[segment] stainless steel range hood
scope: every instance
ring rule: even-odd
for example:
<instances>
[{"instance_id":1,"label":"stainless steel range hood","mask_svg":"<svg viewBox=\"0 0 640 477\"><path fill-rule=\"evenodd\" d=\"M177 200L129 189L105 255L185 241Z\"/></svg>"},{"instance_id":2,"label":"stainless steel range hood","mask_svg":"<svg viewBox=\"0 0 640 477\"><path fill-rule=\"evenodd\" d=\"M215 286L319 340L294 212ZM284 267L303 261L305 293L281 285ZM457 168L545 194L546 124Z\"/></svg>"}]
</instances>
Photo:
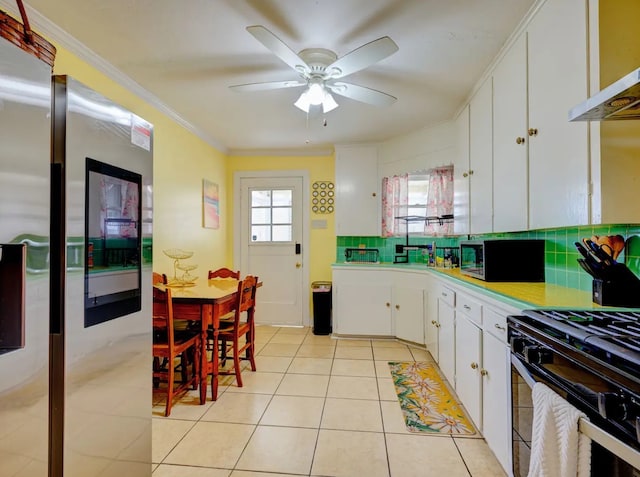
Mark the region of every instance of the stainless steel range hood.
<instances>
[{"instance_id":1,"label":"stainless steel range hood","mask_svg":"<svg viewBox=\"0 0 640 477\"><path fill-rule=\"evenodd\" d=\"M618 80L606 88L569 111L569 121L596 121L634 119L640 119L640 67L638 69Z\"/></svg>"}]
</instances>

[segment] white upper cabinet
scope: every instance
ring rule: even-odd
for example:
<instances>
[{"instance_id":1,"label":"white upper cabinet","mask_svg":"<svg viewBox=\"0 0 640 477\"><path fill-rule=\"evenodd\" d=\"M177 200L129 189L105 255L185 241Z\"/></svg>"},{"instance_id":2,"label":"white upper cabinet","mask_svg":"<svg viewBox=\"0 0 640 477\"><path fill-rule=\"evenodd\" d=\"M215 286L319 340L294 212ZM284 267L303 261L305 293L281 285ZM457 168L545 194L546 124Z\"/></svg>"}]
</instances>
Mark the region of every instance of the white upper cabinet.
<instances>
[{"instance_id":1,"label":"white upper cabinet","mask_svg":"<svg viewBox=\"0 0 640 477\"><path fill-rule=\"evenodd\" d=\"M469 181L468 177L469 173L469 105L466 105L462 111L454 121L455 141L454 159L453 163L454 167L454 230L455 234L464 235L469 234L470 207L469 200Z\"/></svg>"},{"instance_id":2,"label":"white upper cabinet","mask_svg":"<svg viewBox=\"0 0 640 477\"><path fill-rule=\"evenodd\" d=\"M589 224L589 160L587 122L568 122L568 110L588 97L587 9L585 0L548 0L533 18L528 28L528 90L529 122L528 126L530 195L529 206L529 228L534 229L563 226Z\"/></svg>"},{"instance_id":3,"label":"white upper cabinet","mask_svg":"<svg viewBox=\"0 0 640 477\"><path fill-rule=\"evenodd\" d=\"M522 34L515 42L497 66L493 75L494 94L493 113L494 152L493 163L493 175L494 193L493 204L494 216L493 223L495 232L526 230L528 225L527 203L528 199L527 128L527 47L526 34Z\"/></svg>"},{"instance_id":4,"label":"white upper cabinet","mask_svg":"<svg viewBox=\"0 0 640 477\"><path fill-rule=\"evenodd\" d=\"M492 174L493 148L492 106L493 94L492 79L488 78L472 99L469 106L470 110L469 133L469 168L468 173L469 188L470 234L492 233L492 226L493 206L492 202L493 180Z\"/></svg>"},{"instance_id":5,"label":"white upper cabinet","mask_svg":"<svg viewBox=\"0 0 640 477\"><path fill-rule=\"evenodd\" d=\"M587 65L587 13L585 0L547 0L535 14L526 28L514 42L494 70L494 232L515 231L585 224L589 224L589 161L587 125L569 122L567 115L570 108L586 97L588 72Z\"/></svg>"},{"instance_id":6,"label":"white upper cabinet","mask_svg":"<svg viewBox=\"0 0 640 477\"><path fill-rule=\"evenodd\" d=\"M336 180L335 221L336 236L380 236L380 185L378 177L377 147L373 145L355 145L351 146L335 146L335 176Z\"/></svg>"}]
</instances>

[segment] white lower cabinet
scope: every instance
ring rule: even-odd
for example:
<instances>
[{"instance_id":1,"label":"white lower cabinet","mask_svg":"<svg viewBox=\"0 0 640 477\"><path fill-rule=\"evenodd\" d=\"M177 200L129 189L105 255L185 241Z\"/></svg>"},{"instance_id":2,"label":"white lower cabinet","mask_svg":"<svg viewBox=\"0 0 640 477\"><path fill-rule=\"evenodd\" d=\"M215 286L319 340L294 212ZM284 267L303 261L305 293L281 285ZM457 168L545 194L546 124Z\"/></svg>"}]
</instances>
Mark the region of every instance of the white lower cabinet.
<instances>
[{"instance_id":1,"label":"white lower cabinet","mask_svg":"<svg viewBox=\"0 0 640 477\"><path fill-rule=\"evenodd\" d=\"M430 353L436 362L439 362L439 353L438 340L439 334L438 309L437 288L435 285L435 281L428 277L426 288L424 292L425 316L424 314L425 347Z\"/></svg>"},{"instance_id":2,"label":"white lower cabinet","mask_svg":"<svg viewBox=\"0 0 640 477\"><path fill-rule=\"evenodd\" d=\"M490 309L486 309L484 315L485 330L483 334L482 353L482 393L484 405L482 409L482 432L489 446L502 466L508 472L511 468L511 456L510 387L510 351L506 341L506 315L502 314Z\"/></svg>"},{"instance_id":3,"label":"white lower cabinet","mask_svg":"<svg viewBox=\"0 0 640 477\"><path fill-rule=\"evenodd\" d=\"M391 277L390 272L382 270L333 270L333 332L342 335L382 336L392 336L391 305Z\"/></svg>"},{"instance_id":4,"label":"white lower cabinet","mask_svg":"<svg viewBox=\"0 0 640 477\"><path fill-rule=\"evenodd\" d=\"M382 336L391 336L418 344L424 344L424 299L427 277L424 273L401 272L377 269L359 270L333 269L333 302L334 332L341 335Z\"/></svg>"},{"instance_id":5,"label":"white lower cabinet","mask_svg":"<svg viewBox=\"0 0 640 477\"><path fill-rule=\"evenodd\" d=\"M481 392L482 386L481 371L483 338L481 328L463 315L456 314L456 332L455 336L456 348L456 392L463 403L469 415L478 428L482 429L483 405L483 396Z\"/></svg>"},{"instance_id":6,"label":"white lower cabinet","mask_svg":"<svg viewBox=\"0 0 640 477\"><path fill-rule=\"evenodd\" d=\"M508 474L511 468L510 449L511 424L510 419L510 376L509 349L507 344L506 315L516 313L517 309L504 309L500 303L476 294L472 295L467 293L465 288L453 287L448 293L453 293L455 297L455 307L442 303L439 309L443 316L454 312L455 318L453 367L455 374L455 380L450 379L451 369L450 357L446 357L443 368L442 359L439 366L451 384L455 383L456 393L473 421L485 438L489 446L504 469ZM441 339L439 346L444 346Z\"/></svg>"},{"instance_id":7,"label":"white lower cabinet","mask_svg":"<svg viewBox=\"0 0 640 477\"><path fill-rule=\"evenodd\" d=\"M426 283L426 278L424 274L419 273L395 272L393 278L392 301L391 300L394 329L394 336L400 339L420 344L425 344L424 333L424 299Z\"/></svg>"},{"instance_id":8,"label":"white lower cabinet","mask_svg":"<svg viewBox=\"0 0 640 477\"><path fill-rule=\"evenodd\" d=\"M451 386L455 386L455 314L454 305L456 297L455 292L451 289L441 285L436 292L436 297L438 305L437 321L438 337L438 355L437 360L439 367Z\"/></svg>"}]
</instances>

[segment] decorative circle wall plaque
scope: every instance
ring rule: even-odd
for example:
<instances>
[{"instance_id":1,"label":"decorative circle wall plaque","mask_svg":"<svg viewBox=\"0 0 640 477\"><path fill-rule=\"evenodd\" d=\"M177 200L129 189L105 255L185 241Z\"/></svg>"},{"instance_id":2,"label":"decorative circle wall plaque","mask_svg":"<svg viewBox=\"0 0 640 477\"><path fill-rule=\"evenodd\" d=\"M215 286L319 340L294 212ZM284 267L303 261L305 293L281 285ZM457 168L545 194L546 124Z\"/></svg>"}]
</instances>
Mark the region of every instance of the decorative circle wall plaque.
<instances>
[{"instance_id":1,"label":"decorative circle wall plaque","mask_svg":"<svg viewBox=\"0 0 640 477\"><path fill-rule=\"evenodd\" d=\"M329 181L317 181L312 184L312 212L320 214L329 214L334 212L334 184Z\"/></svg>"}]
</instances>

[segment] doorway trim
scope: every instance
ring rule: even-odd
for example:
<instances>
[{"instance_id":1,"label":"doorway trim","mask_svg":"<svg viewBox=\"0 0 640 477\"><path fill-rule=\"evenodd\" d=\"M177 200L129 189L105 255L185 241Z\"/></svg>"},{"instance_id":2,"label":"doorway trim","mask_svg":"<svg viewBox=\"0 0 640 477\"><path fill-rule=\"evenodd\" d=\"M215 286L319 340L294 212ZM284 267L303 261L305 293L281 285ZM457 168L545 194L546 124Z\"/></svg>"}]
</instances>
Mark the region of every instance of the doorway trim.
<instances>
[{"instance_id":1,"label":"doorway trim","mask_svg":"<svg viewBox=\"0 0 640 477\"><path fill-rule=\"evenodd\" d=\"M235 269L239 269L241 252L241 226L240 222L241 214L241 190L240 183L242 179L276 178L280 177L284 178L301 177L303 185L302 194L302 266L303 270L302 277L302 321L304 326L311 326L310 309L310 269L310 213L309 170L260 170L254 171L250 170L244 171L234 171L233 176L233 263Z\"/></svg>"}]
</instances>

